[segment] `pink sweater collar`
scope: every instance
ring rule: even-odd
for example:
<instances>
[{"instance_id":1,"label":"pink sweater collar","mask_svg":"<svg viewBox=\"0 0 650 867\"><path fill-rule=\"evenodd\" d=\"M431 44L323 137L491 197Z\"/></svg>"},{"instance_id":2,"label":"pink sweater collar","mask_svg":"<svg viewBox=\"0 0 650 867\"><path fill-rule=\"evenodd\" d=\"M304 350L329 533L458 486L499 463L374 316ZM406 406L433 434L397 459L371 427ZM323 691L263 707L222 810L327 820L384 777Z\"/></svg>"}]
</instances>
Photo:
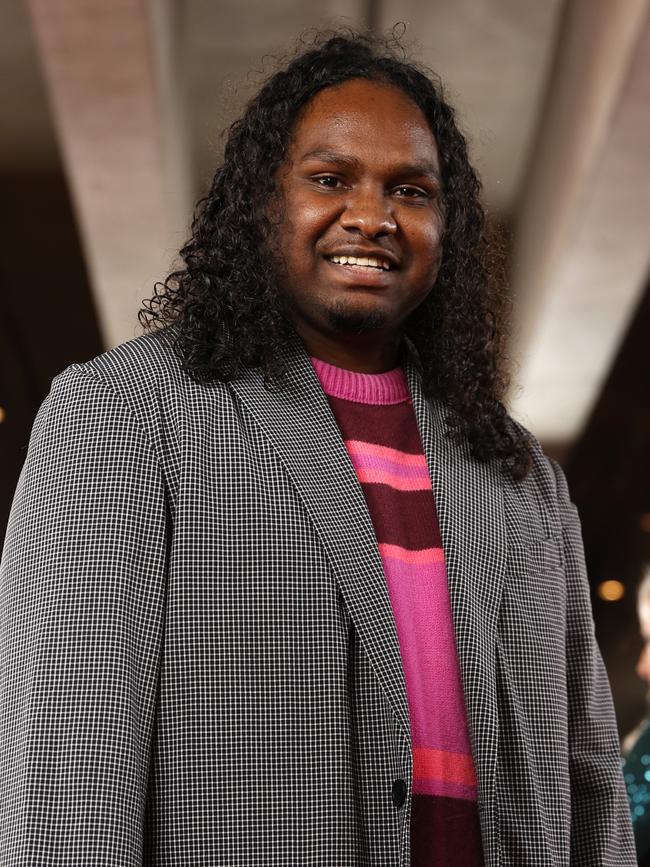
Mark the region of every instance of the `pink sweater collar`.
<instances>
[{"instance_id":1,"label":"pink sweater collar","mask_svg":"<svg viewBox=\"0 0 650 867\"><path fill-rule=\"evenodd\" d=\"M315 357L310 358L325 394L346 400L360 403L382 405L396 404L411 399L405 374L400 366L386 372L374 374L356 372L335 366Z\"/></svg>"}]
</instances>

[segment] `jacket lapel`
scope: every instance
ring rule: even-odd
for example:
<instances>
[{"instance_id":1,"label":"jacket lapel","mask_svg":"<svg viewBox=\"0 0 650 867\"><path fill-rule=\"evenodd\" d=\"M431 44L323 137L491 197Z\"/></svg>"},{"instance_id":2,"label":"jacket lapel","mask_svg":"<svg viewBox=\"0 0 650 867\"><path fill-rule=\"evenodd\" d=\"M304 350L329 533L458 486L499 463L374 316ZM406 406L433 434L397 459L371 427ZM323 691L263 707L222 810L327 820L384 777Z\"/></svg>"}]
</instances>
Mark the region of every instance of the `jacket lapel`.
<instances>
[{"instance_id":1,"label":"jacket lapel","mask_svg":"<svg viewBox=\"0 0 650 867\"><path fill-rule=\"evenodd\" d=\"M264 432L288 472L325 548L360 640L382 687L406 733L410 737L407 697L395 624L375 535L364 497L335 420L314 369L302 344L295 340L283 350L289 373L287 388L280 391L268 391L258 370L249 370L239 379L228 384Z\"/></svg>"},{"instance_id":2,"label":"jacket lapel","mask_svg":"<svg viewBox=\"0 0 650 867\"><path fill-rule=\"evenodd\" d=\"M302 344L297 340L283 349L289 375L285 390L268 391L258 370L250 370L229 385L268 438L292 479L328 555L352 619L367 656L405 732L410 731L406 690L395 623L375 536L365 500L336 423L312 365ZM432 484L444 549L451 604L474 761L476 769L483 830L490 838L495 831L495 779L498 733L495 673L496 624L505 567L506 535L502 480L498 466L476 462L470 455L467 445L455 443L446 436L445 407L424 397L416 351L409 346L402 357Z\"/></svg>"},{"instance_id":3,"label":"jacket lapel","mask_svg":"<svg viewBox=\"0 0 650 867\"><path fill-rule=\"evenodd\" d=\"M474 762L477 774L479 805L481 810L483 830L490 838L495 831L495 778L498 736L498 718L495 676L495 653L497 618L504 576L506 556L506 529L503 496L503 483L500 470L494 463L480 463L471 457L466 443L458 444L447 437L446 410L440 402L427 399L423 394L418 362L414 349L405 354L404 365L431 479L443 544L452 612Z\"/></svg>"}]
</instances>

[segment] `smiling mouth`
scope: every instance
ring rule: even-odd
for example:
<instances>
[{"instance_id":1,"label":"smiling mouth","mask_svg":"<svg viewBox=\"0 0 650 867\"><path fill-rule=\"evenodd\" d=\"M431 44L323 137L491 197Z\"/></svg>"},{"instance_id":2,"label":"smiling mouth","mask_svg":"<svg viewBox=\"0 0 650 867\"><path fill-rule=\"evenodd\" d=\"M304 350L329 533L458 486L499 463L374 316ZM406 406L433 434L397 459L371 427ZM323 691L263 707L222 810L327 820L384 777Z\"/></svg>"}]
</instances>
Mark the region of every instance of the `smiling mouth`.
<instances>
[{"instance_id":1,"label":"smiling mouth","mask_svg":"<svg viewBox=\"0 0 650 867\"><path fill-rule=\"evenodd\" d=\"M361 257L337 255L334 255L325 257L334 264L350 266L361 269L367 269L377 271L387 271L391 270L391 264L387 260L376 257Z\"/></svg>"}]
</instances>

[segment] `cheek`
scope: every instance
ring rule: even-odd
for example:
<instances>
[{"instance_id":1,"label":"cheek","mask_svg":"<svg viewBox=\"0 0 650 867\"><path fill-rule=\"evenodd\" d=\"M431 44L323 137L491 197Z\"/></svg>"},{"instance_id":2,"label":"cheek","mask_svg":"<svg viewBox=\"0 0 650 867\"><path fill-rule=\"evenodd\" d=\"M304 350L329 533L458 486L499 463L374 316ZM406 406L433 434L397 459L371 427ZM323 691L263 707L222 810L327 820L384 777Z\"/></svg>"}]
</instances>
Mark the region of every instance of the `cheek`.
<instances>
[{"instance_id":1,"label":"cheek","mask_svg":"<svg viewBox=\"0 0 650 867\"><path fill-rule=\"evenodd\" d=\"M442 241L442 233L436 231L423 236L419 245L415 252L417 264L417 268L422 278L429 284L435 281L440 267L443 252Z\"/></svg>"},{"instance_id":2,"label":"cheek","mask_svg":"<svg viewBox=\"0 0 650 867\"><path fill-rule=\"evenodd\" d=\"M296 234L300 244L306 250L317 253L320 245L326 237L333 221L331 212L318 203L306 202L301 206L301 210L297 212L299 216L296 227Z\"/></svg>"},{"instance_id":3,"label":"cheek","mask_svg":"<svg viewBox=\"0 0 650 867\"><path fill-rule=\"evenodd\" d=\"M436 219L429 227L427 235L427 244L432 252L433 258L438 259L440 256L442 249L442 243L444 231L444 222L440 219Z\"/></svg>"},{"instance_id":4,"label":"cheek","mask_svg":"<svg viewBox=\"0 0 650 867\"><path fill-rule=\"evenodd\" d=\"M285 198L286 221L291 233L293 240L303 245L314 243L332 223L335 218L332 207L328 207L323 197L311 195L299 192L295 192Z\"/></svg>"},{"instance_id":5,"label":"cheek","mask_svg":"<svg viewBox=\"0 0 650 867\"><path fill-rule=\"evenodd\" d=\"M285 269L285 280L291 285L304 285L306 281L314 280L319 263L318 242L323 233L321 212L316 207L295 202L290 212L288 208L281 230L278 234L277 248Z\"/></svg>"},{"instance_id":6,"label":"cheek","mask_svg":"<svg viewBox=\"0 0 650 867\"><path fill-rule=\"evenodd\" d=\"M423 269L436 268L439 264L442 253L443 224L441 220L434 219L423 221L414 221L409 224L404 225L404 232L410 239L412 250L417 261Z\"/></svg>"}]
</instances>

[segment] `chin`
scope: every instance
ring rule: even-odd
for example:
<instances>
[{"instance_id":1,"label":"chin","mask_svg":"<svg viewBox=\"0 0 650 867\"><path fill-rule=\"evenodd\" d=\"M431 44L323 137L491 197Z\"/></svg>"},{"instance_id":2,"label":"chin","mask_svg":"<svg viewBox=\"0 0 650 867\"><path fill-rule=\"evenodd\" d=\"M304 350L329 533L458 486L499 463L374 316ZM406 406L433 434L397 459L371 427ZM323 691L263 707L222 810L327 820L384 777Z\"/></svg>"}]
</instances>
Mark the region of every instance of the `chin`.
<instances>
[{"instance_id":1,"label":"chin","mask_svg":"<svg viewBox=\"0 0 650 867\"><path fill-rule=\"evenodd\" d=\"M331 311L328 317L330 326L333 330L359 334L379 329L385 326L387 321L387 317L383 312L377 311L364 312L360 311Z\"/></svg>"},{"instance_id":2,"label":"chin","mask_svg":"<svg viewBox=\"0 0 650 867\"><path fill-rule=\"evenodd\" d=\"M388 317L385 311L380 309L365 309L340 302L327 311L328 324L333 330L351 333L361 334L385 327L388 323Z\"/></svg>"}]
</instances>

